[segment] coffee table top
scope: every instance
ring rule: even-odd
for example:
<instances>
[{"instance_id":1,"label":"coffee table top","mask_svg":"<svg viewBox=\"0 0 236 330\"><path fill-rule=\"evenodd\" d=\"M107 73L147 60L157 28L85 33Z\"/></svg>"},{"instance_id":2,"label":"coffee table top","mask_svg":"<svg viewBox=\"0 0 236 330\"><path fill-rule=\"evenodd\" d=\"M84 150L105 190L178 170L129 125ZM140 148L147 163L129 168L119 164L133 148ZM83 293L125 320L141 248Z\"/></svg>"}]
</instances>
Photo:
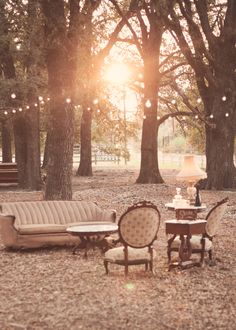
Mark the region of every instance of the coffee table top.
<instances>
[{"instance_id":1,"label":"coffee table top","mask_svg":"<svg viewBox=\"0 0 236 330\"><path fill-rule=\"evenodd\" d=\"M68 227L66 230L67 232L75 235L79 235L81 234L85 235L104 234L109 234L114 233L118 231L118 225L114 223L112 223L106 222L108 223L102 222L103 223L95 222L97 223L94 222L90 224L84 224Z\"/></svg>"}]
</instances>

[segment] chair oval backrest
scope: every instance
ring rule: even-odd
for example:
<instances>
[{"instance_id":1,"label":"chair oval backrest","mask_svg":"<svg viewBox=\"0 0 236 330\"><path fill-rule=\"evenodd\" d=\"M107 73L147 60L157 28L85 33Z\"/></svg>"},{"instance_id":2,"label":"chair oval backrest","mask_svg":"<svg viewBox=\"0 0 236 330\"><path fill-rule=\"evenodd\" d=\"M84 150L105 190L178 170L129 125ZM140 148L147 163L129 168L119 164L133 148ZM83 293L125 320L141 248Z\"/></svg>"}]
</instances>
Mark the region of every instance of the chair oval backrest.
<instances>
[{"instance_id":1,"label":"chair oval backrest","mask_svg":"<svg viewBox=\"0 0 236 330\"><path fill-rule=\"evenodd\" d=\"M226 198L221 201L217 203L217 205L212 208L209 212L206 218L207 222L206 227L206 232L208 236L212 237L216 235L220 224L220 222L226 210L227 206L228 198Z\"/></svg>"},{"instance_id":2,"label":"chair oval backrest","mask_svg":"<svg viewBox=\"0 0 236 330\"><path fill-rule=\"evenodd\" d=\"M160 215L159 211L155 205L149 202L140 202L130 207L121 217L119 221L119 233L121 241L125 244L135 248L141 248L152 244L156 237L160 224Z\"/></svg>"}]
</instances>

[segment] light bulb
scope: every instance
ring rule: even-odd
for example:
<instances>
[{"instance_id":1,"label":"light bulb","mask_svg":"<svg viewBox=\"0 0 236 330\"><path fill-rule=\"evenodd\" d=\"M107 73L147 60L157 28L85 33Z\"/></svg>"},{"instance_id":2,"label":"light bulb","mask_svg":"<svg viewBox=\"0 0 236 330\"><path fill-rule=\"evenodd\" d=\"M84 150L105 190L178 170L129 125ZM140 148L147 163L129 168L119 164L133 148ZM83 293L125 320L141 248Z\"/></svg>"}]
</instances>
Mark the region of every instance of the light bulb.
<instances>
[{"instance_id":1,"label":"light bulb","mask_svg":"<svg viewBox=\"0 0 236 330\"><path fill-rule=\"evenodd\" d=\"M222 99L223 103L224 102L227 100L226 96L223 96Z\"/></svg>"},{"instance_id":2,"label":"light bulb","mask_svg":"<svg viewBox=\"0 0 236 330\"><path fill-rule=\"evenodd\" d=\"M151 106L151 102L152 101L148 100L145 102L145 106L148 108L152 107Z\"/></svg>"},{"instance_id":3,"label":"light bulb","mask_svg":"<svg viewBox=\"0 0 236 330\"><path fill-rule=\"evenodd\" d=\"M201 103L201 98L198 98L197 101L198 104Z\"/></svg>"}]
</instances>

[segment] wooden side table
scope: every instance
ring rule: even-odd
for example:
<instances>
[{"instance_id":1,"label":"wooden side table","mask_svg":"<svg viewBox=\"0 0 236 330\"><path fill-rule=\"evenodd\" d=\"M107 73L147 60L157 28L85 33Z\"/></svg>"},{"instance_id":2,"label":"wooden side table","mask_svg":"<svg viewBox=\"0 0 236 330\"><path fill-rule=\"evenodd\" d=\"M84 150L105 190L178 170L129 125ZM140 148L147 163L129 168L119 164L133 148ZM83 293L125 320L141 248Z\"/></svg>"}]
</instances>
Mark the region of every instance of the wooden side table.
<instances>
[{"instance_id":1,"label":"wooden side table","mask_svg":"<svg viewBox=\"0 0 236 330\"><path fill-rule=\"evenodd\" d=\"M176 236L179 236L181 241L179 249L179 253L180 263L176 264L179 266L184 269L186 266L194 265L197 263L194 263L190 260L192 252L191 239L192 235L199 235L205 233L205 226L207 222L206 220L178 220L169 220L165 222L166 228L166 234L170 234L174 235L168 240L168 255L170 260L171 246ZM169 269L176 266L177 265L169 264Z\"/></svg>"}]
</instances>

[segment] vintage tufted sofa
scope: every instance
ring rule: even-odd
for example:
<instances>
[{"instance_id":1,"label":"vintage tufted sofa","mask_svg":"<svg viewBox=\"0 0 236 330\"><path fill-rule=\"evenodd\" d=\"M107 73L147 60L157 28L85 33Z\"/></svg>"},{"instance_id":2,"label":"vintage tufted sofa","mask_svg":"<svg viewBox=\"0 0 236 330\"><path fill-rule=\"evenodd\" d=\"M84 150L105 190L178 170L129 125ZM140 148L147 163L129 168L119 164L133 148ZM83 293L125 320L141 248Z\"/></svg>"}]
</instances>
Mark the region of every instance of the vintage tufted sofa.
<instances>
[{"instance_id":1,"label":"vintage tufted sofa","mask_svg":"<svg viewBox=\"0 0 236 330\"><path fill-rule=\"evenodd\" d=\"M115 211L104 211L93 202L79 201L36 201L32 202L16 202L2 203L0 217L0 233L4 246L11 248L32 248L53 245L64 245L78 243L78 238L73 236L66 232L66 228L73 225L77 225L82 222L114 222L116 217Z\"/></svg>"}]
</instances>

